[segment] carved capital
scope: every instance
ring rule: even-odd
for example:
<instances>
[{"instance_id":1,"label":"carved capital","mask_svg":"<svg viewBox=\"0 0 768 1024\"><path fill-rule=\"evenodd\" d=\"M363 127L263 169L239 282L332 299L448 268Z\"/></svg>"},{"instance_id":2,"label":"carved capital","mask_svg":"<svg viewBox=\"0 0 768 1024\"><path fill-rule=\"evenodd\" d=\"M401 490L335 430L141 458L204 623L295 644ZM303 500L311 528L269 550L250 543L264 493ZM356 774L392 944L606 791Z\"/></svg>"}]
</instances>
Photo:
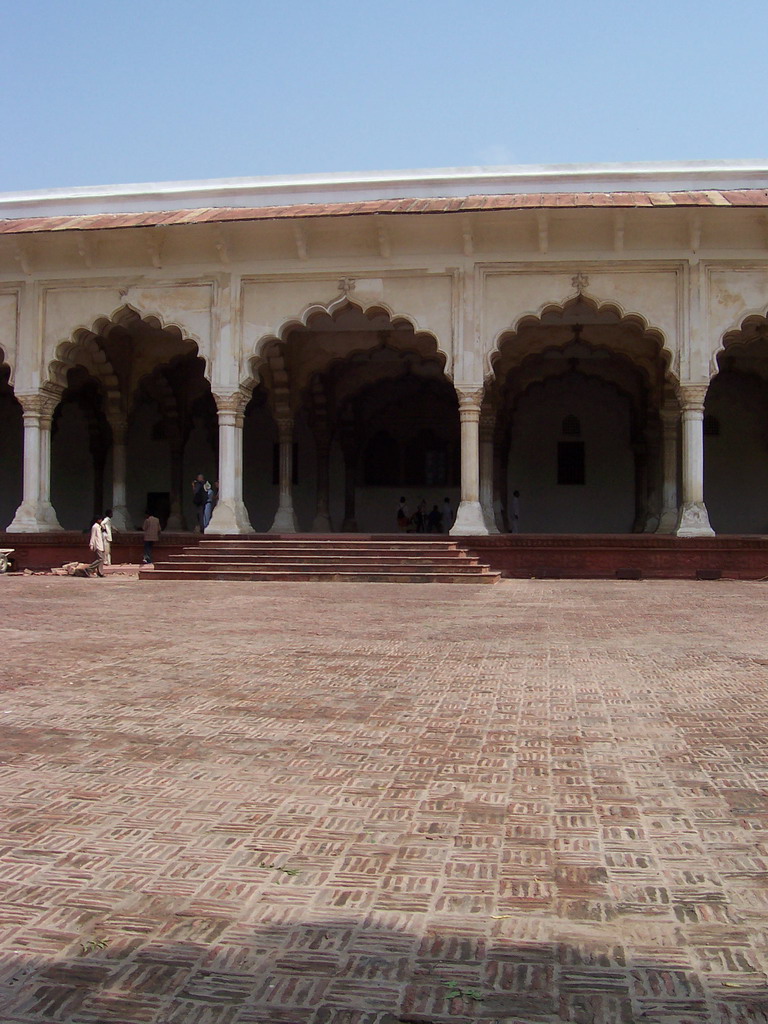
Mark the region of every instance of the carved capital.
<instances>
[{"instance_id":1,"label":"carved capital","mask_svg":"<svg viewBox=\"0 0 768 1024\"><path fill-rule=\"evenodd\" d=\"M123 414L112 414L108 412L106 416L112 432L113 445L124 445L126 441L128 426L127 417Z\"/></svg>"},{"instance_id":2,"label":"carved capital","mask_svg":"<svg viewBox=\"0 0 768 1024\"><path fill-rule=\"evenodd\" d=\"M461 418L479 418L484 395L484 390L482 387L478 388L464 388L456 385L456 391L459 404L459 412Z\"/></svg>"},{"instance_id":3,"label":"carved capital","mask_svg":"<svg viewBox=\"0 0 768 1024\"><path fill-rule=\"evenodd\" d=\"M678 399L681 407L684 412L703 412L704 405L709 385L708 383L679 384L676 390Z\"/></svg>"},{"instance_id":4,"label":"carved capital","mask_svg":"<svg viewBox=\"0 0 768 1024\"><path fill-rule=\"evenodd\" d=\"M481 442L493 442L495 437L496 415L495 410L486 404L481 410L479 424L479 436Z\"/></svg>"},{"instance_id":5,"label":"carved capital","mask_svg":"<svg viewBox=\"0 0 768 1024\"><path fill-rule=\"evenodd\" d=\"M292 441L293 437L294 421L291 415L283 413L276 416L275 420L278 430L279 440L284 443Z\"/></svg>"},{"instance_id":6,"label":"carved capital","mask_svg":"<svg viewBox=\"0 0 768 1024\"><path fill-rule=\"evenodd\" d=\"M219 413L232 413L236 415L242 415L250 397L240 389L234 392L222 394L216 393L212 393Z\"/></svg>"},{"instance_id":7,"label":"carved capital","mask_svg":"<svg viewBox=\"0 0 768 1024\"><path fill-rule=\"evenodd\" d=\"M25 415L36 416L42 421L50 421L56 408L60 401L63 390L59 385L48 384L41 390L32 394L15 394Z\"/></svg>"}]
</instances>

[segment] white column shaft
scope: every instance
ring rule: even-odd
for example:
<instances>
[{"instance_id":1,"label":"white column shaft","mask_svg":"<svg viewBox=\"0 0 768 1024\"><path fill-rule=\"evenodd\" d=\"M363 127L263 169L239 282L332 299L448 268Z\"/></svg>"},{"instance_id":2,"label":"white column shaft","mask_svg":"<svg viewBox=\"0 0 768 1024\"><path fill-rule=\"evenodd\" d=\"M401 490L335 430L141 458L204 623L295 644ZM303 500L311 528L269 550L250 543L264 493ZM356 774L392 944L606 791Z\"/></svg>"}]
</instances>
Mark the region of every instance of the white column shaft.
<instances>
[{"instance_id":1,"label":"white column shaft","mask_svg":"<svg viewBox=\"0 0 768 1024\"><path fill-rule=\"evenodd\" d=\"M454 524L450 531L451 535L486 535L488 531L480 501L479 427L480 405L482 398L482 391L459 392L459 407L461 438L461 500Z\"/></svg>"},{"instance_id":2,"label":"white column shaft","mask_svg":"<svg viewBox=\"0 0 768 1024\"><path fill-rule=\"evenodd\" d=\"M50 501L50 439L51 417L38 408L24 408L23 416L24 434L23 496L21 504L17 510L13 521L8 527L8 532L31 532L36 533L62 530Z\"/></svg>"},{"instance_id":3,"label":"white column shaft","mask_svg":"<svg viewBox=\"0 0 768 1024\"><path fill-rule=\"evenodd\" d=\"M120 531L126 531L132 529L127 504L127 446L124 432L116 431L113 426L112 468L112 523L114 528Z\"/></svg>"},{"instance_id":4,"label":"white column shaft","mask_svg":"<svg viewBox=\"0 0 768 1024\"><path fill-rule=\"evenodd\" d=\"M274 533L294 533L299 532L293 506L292 482L293 468L293 420L286 417L278 419L279 453L279 493L278 508L269 532Z\"/></svg>"},{"instance_id":5,"label":"white column shaft","mask_svg":"<svg viewBox=\"0 0 768 1024\"><path fill-rule=\"evenodd\" d=\"M218 499L206 532L225 534L246 534L254 532L249 519L247 510L242 499L242 459L243 415L231 404L219 399L221 405L218 410L219 453L218 476L219 490Z\"/></svg>"},{"instance_id":6,"label":"white column shaft","mask_svg":"<svg viewBox=\"0 0 768 1024\"><path fill-rule=\"evenodd\" d=\"M42 496L41 478L42 458L42 434L39 414L23 412L24 433L23 503L31 505L38 505Z\"/></svg>"},{"instance_id":7,"label":"white column shaft","mask_svg":"<svg viewBox=\"0 0 768 1024\"><path fill-rule=\"evenodd\" d=\"M293 450L293 435L292 430L281 431L279 442L279 505L284 508L292 507Z\"/></svg>"},{"instance_id":8,"label":"white column shaft","mask_svg":"<svg viewBox=\"0 0 768 1024\"><path fill-rule=\"evenodd\" d=\"M670 533L674 531L678 516L678 415L673 418L668 418L663 420L662 451L662 508L657 533Z\"/></svg>"},{"instance_id":9,"label":"white column shaft","mask_svg":"<svg viewBox=\"0 0 768 1024\"><path fill-rule=\"evenodd\" d=\"M703 478L704 460L703 437L703 409L686 408L682 415L683 447L683 466L682 481L683 503L703 503Z\"/></svg>"},{"instance_id":10,"label":"white column shaft","mask_svg":"<svg viewBox=\"0 0 768 1024\"><path fill-rule=\"evenodd\" d=\"M704 469L703 416L704 397L706 392L706 385L685 385L680 388L682 409L682 500L678 522L675 532L679 536L713 536L714 532L710 524L703 494Z\"/></svg>"},{"instance_id":11,"label":"white column shaft","mask_svg":"<svg viewBox=\"0 0 768 1024\"><path fill-rule=\"evenodd\" d=\"M499 532L495 521L493 485L494 481L494 445L493 440L484 438L479 441L479 450L480 502L486 527L489 534L495 534Z\"/></svg>"}]
</instances>

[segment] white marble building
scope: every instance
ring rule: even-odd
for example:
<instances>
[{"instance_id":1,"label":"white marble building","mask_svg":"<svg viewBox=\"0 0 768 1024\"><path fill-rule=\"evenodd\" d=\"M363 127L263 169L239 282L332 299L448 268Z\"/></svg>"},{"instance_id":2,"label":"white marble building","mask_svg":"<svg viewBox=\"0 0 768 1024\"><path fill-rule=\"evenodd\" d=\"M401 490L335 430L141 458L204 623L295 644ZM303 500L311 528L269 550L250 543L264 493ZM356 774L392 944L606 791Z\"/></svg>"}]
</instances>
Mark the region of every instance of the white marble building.
<instances>
[{"instance_id":1,"label":"white marble building","mask_svg":"<svg viewBox=\"0 0 768 1024\"><path fill-rule=\"evenodd\" d=\"M459 507L452 533L470 535L509 530L511 493L520 491L520 531L549 533L768 533L768 168L736 163L508 168L172 183L0 195L0 528L29 533L85 528L94 512L114 505L116 524L130 529L151 505L176 530L194 524L190 482L198 471L221 484L210 532L394 531L398 497Z\"/></svg>"}]
</instances>

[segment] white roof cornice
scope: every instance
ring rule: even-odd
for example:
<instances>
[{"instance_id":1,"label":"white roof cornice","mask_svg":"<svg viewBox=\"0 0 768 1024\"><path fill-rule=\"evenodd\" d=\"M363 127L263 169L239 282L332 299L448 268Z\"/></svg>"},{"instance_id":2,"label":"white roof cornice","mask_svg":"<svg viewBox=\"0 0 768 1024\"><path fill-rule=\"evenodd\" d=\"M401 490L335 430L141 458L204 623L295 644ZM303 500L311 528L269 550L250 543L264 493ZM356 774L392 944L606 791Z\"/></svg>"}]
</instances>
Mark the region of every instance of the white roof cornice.
<instances>
[{"instance_id":1,"label":"white roof cornice","mask_svg":"<svg viewBox=\"0 0 768 1024\"><path fill-rule=\"evenodd\" d=\"M68 188L40 191L0 193L0 219L133 213L224 207L272 207L324 203L344 203L407 198L461 198L474 195L558 193L665 192L756 189L768 189L768 162L741 161L733 162L707 162L546 165L462 168L223 179Z\"/></svg>"}]
</instances>

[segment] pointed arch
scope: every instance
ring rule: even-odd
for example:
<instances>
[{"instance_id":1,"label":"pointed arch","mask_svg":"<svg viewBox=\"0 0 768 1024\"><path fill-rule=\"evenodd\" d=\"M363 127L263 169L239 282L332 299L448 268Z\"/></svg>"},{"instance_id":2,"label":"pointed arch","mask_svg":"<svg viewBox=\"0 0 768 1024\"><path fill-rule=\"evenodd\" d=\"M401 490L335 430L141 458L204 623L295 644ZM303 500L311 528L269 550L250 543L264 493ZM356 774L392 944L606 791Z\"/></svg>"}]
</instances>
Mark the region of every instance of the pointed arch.
<instances>
[{"instance_id":1,"label":"pointed arch","mask_svg":"<svg viewBox=\"0 0 768 1024\"><path fill-rule=\"evenodd\" d=\"M562 327L568 329L580 324L585 327L596 327L610 326L633 329L654 346L664 365L664 375L676 383L677 378L674 372L674 354L668 345L663 331L650 323L641 313L623 308L617 301L600 299L585 292L571 297L563 302L545 302L536 311L528 311L520 315L512 325L499 331L494 339L491 350L487 356L485 380L487 385L496 380L504 344L526 329L541 327ZM525 354L530 354L530 348L526 348ZM551 343L541 347L551 347Z\"/></svg>"},{"instance_id":2,"label":"pointed arch","mask_svg":"<svg viewBox=\"0 0 768 1024\"><path fill-rule=\"evenodd\" d=\"M743 349L756 341L768 340L768 306L752 309L742 314L738 320L718 338L718 344L712 355L710 365L710 380L720 371L720 358L726 351L735 347Z\"/></svg>"},{"instance_id":3,"label":"pointed arch","mask_svg":"<svg viewBox=\"0 0 768 1024\"><path fill-rule=\"evenodd\" d=\"M116 327L130 328L132 324L142 322L152 329L165 332L183 342L194 346L195 355L203 361L205 377L210 381L210 361L201 353L200 339L176 322L165 319L160 313L150 310L141 310L130 304L122 304L110 313L97 315L91 324L82 324L75 328L68 338L62 340L56 345L53 358L48 364L48 380L65 386L67 372L78 360L103 383L110 397L120 390L119 377L99 343L97 338L106 336Z\"/></svg>"},{"instance_id":4,"label":"pointed arch","mask_svg":"<svg viewBox=\"0 0 768 1024\"><path fill-rule=\"evenodd\" d=\"M406 325L412 329L415 337L429 338L436 352L443 361L443 372L449 377L450 354L441 346L437 335L423 325L412 315L397 311L379 299L368 301L359 297L352 298L345 292L327 303L315 302L308 303L300 313L287 317L278 324L275 329L261 335L254 344L248 363L250 374L244 384L252 389L260 381L259 370L270 346L277 342L285 342L292 331L310 329L312 319L323 315L334 321L347 310L356 310L371 322L380 317L387 319L391 330Z\"/></svg>"}]
</instances>

